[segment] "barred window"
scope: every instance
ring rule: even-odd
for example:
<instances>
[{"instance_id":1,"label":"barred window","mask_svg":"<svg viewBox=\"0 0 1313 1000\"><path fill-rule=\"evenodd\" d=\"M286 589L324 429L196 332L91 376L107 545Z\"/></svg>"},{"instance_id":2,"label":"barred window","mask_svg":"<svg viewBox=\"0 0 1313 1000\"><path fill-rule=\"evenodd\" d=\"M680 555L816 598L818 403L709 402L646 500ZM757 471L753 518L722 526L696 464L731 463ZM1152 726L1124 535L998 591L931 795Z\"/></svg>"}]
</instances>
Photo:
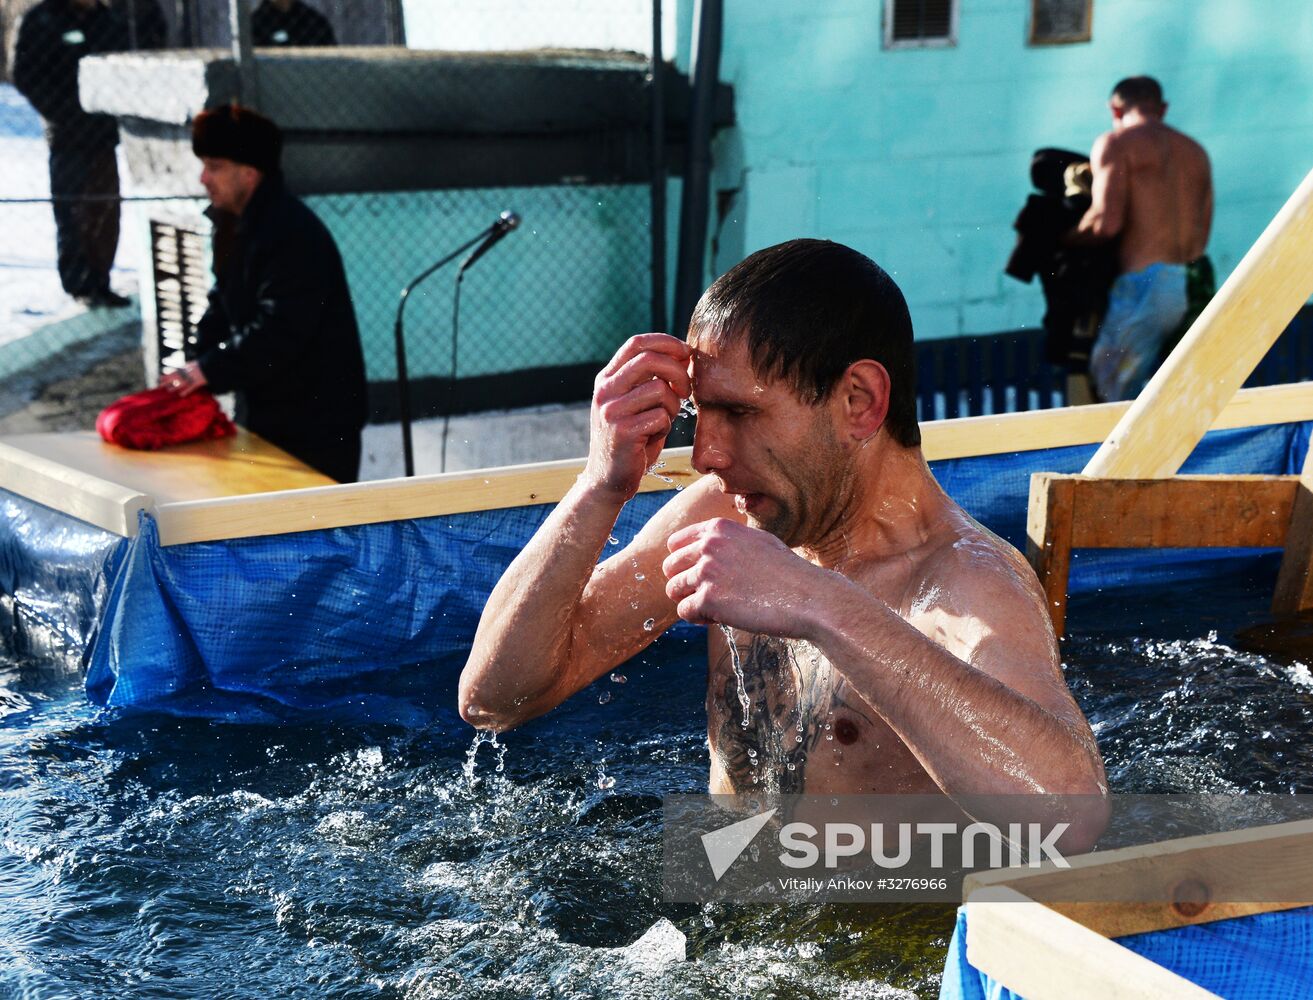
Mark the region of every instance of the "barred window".
<instances>
[{"instance_id":1,"label":"barred window","mask_svg":"<svg viewBox=\"0 0 1313 1000\"><path fill-rule=\"evenodd\" d=\"M1031 11L1029 44L1035 45L1066 44L1091 41L1092 34L1092 12L1093 0L1031 0Z\"/></svg>"},{"instance_id":2,"label":"barred window","mask_svg":"<svg viewBox=\"0 0 1313 1000\"><path fill-rule=\"evenodd\" d=\"M885 0L884 13L885 47L890 48L946 46L956 44L958 0Z\"/></svg>"}]
</instances>

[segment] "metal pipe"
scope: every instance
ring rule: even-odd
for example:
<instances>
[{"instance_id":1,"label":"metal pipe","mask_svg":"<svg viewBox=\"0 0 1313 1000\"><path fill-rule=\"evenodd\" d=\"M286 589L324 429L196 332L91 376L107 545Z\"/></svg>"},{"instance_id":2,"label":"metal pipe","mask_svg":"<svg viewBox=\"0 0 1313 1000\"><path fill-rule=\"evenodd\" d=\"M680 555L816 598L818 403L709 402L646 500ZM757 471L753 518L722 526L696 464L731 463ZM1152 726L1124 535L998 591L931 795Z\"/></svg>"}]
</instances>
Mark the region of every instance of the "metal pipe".
<instances>
[{"instance_id":1,"label":"metal pipe","mask_svg":"<svg viewBox=\"0 0 1313 1000\"><path fill-rule=\"evenodd\" d=\"M134 52L139 49L139 45L137 15L136 0L126 0L125 7L128 33L129 49Z\"/></svg>"},{"instance_id":2,"label":"metal pipe","mask_svg":"<svg viewBox=\"0 0 1313 1000\"><path fill-rule=\"evenodd\" d=\"M666 295L666 252L667 174L665 155L665 115L662 7L661 0L652 0L652 55L650 64L651 130L651 194L650 198L651 276L651 330L665 332L667 316Z\"/></svg>"},{"instance_id":3,"label":"metal pipe","mask_svg":"<svg viewBox=\"0 0 1313 1000\"><path fill-rule=\"evenodd\" d=\"M249 108L258 109L259 104L257 75L252 43L248 0L229 0L229 6L232 53L238 76L238 98L240 103Z\"/></svg>"},{"instance_id":4,"label":"metal pipe","mask_svg":"<svg viewBox=\"0 0 1313 1000\"><path fill-rule=\"evenodd\" d=\"M689 320L703 289L705 252L708 225L711 134L714 126L714 106L718 82L723 26L723 0L697 0L696 11L698 27L693 46L692 61L693 78L688 127L688 146L682 198L674 323L670 333L686 335Z\"/></svg>"}]
</instances>

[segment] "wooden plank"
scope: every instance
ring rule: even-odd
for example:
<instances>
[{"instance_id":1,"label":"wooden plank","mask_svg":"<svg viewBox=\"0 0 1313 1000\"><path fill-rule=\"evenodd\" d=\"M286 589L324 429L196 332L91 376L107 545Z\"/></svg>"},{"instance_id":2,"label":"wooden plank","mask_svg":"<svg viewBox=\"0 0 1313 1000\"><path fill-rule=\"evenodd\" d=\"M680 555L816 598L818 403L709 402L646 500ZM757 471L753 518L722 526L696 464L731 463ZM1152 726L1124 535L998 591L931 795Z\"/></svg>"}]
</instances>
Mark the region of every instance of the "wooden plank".
<instances>
[{"instance_id":1,"label":"wooden plank","mask_svg":"<svg viewBox=\"0 0 1313 1000\"><path fill-rule=\"evenodd\" d=\"M1027 1000L1188 1000L1214 998L1214 994L1008 886L998 885L975 890L966 903L967 957L970 964Z\"/></svg>"},{"instance_id":2,"label":"wooden plank","mask_svg":"<svg viewBox=\"0 0 1313 1000\"><path fill-rule=\"evenodd\" d=\"M1036 473L1031 475L1027 537L1027 556L1039 579L1056 635L1060 637L1064 634L1071 547L1074 485L1070 478L1047 473Z\"/></svg>"},{"instance_id":3,"label":"wooden plank","mask_svg":"<svg viewBox=\"0 0 1313 1000\"><path fill-rule=\"evenodd\" d=\"M1295 494L1285 548L1273 595L1272 612L1279 615L1294 614L1313 607L1313 448L1309 448Z\"/></svg>"},{"instance_id":4,"label":"wooden plank","mask_svg":"<svg viewBox=\"0 0 1313 1000\"><path fill-rule=\"evenodd\" d=\"M564 496L584 467L581 459L307 489L234 498L161 504L156 511L162 546L228 538L265 536L302 531L557 502ZM663 455L667 466L660 471L681 486L697 480L689 462L690 449L675 449ZM672 486L650 475L644 478L641 492L669 490Z\"/></svg>"},{"instance_id":5,"label":"wooden plank","mask_svg":"<svg viewBox=\"0 0 1313 1000\"><path fill-rule=\"evenodd\" d=\"M1310 171L1111 433L1084 470L1089 475L1105 478L1161 478L1174 475L1229 401L1313 293L1313 175Z\"/></svg>"},{"instance_id":6,"label":"wooden plank","mask_svg":"<svg viewBox=\"0 0 1313 1000\"><path fill-rule=\"evenodd\" d=\"M978 890L994 887L1007 887L1064 914L1105 937L1208 922L1246 914L1313 904L1313 819L1296 821L1178 839L1066 858L1071 867L1008 868L969 875L964 884L964 899L974 899Z\"/></svg>"},{"instance_id":7,"label":"wooden plank","mask_svg":"<svg viewBox=\"0 0 1313 1000\"><path fill-rule=\"evenodd\" d=\"M1133 404L1122 402L927 422L921 425L923 453L928 461L983 455L1011 453L1102 442ZM1313 383L1297 383L1288 385L1241 390L1209 429L1223 429L1295 422L1313 419Z\"/></svg>"},{"instance_id":8,"label":"wooden plank","mask_svg":"<svg viewBox=\"0 0 1313 1000\"><path fill-rule=\"evenodd\" d=\"M1071 484L1074 496L1070 546L1076 548L1280 547L1284 545L1298 478L1293 476L1216 476L1181 476L1163 480L1103 480L1082 476L1054 478Z\"/></svg>"},{"instance_id":9,"label":"wooden plank","mask_svg":"<svg viewBox=\"0 0 1313 1000\"><path fill-rule=\"evenodd\" d=\"M139 491L70 466L53 457L34 452L0 441L0 487L107 531L126 537L136 536L138 511L151 506L151 497Z\"/></svg>"}]
</instances>

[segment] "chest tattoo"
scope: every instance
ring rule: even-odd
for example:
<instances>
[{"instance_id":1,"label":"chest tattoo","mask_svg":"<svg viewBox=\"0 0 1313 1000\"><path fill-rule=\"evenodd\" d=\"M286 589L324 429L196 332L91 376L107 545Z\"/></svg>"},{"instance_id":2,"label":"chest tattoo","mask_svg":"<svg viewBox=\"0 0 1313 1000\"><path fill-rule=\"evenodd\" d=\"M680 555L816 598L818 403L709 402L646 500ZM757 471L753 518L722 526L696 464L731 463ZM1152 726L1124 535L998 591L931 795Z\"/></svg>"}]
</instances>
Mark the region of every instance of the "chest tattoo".
<instances>
[{"instance_id":1,"label":"chest tattoo","mask_svg":"<svg viewBox=\"0 0 1313 1000\"><path fill-rule=\"evenodd\" d=\"M848 716L869 714L849 690L846 682L814 645L801 641L735 633L749 710L745 721L739 686L727 647L713 667L714 748L734 789L741 791L758 791L768 796L805 793L809 768L842 765L844 747L860 739L861 727Z\"/></svg>"}]
</instances>

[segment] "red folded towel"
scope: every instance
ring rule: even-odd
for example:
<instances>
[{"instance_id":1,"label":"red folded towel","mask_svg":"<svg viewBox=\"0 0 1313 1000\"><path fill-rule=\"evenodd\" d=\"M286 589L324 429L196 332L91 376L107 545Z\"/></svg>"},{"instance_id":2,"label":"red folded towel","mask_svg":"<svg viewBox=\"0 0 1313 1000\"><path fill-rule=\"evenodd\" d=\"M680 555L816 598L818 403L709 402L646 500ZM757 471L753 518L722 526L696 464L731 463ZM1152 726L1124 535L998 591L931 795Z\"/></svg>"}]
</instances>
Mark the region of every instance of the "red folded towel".
<instances>
[{"instance_id":1,"label":"red folded towel","mask_svg":"<svg viewBox=\"0 0 1313 1000\"><path fill-rule=\"evenodd\" d=\"M97 418L96 429L104 440L132 449L155 450L166 446L200 440L229 437L236 433L236 427L221 409L212 394L201 389L183 397L160 387L124 396L104 409Z\"/></svg>"}]
</instances>

